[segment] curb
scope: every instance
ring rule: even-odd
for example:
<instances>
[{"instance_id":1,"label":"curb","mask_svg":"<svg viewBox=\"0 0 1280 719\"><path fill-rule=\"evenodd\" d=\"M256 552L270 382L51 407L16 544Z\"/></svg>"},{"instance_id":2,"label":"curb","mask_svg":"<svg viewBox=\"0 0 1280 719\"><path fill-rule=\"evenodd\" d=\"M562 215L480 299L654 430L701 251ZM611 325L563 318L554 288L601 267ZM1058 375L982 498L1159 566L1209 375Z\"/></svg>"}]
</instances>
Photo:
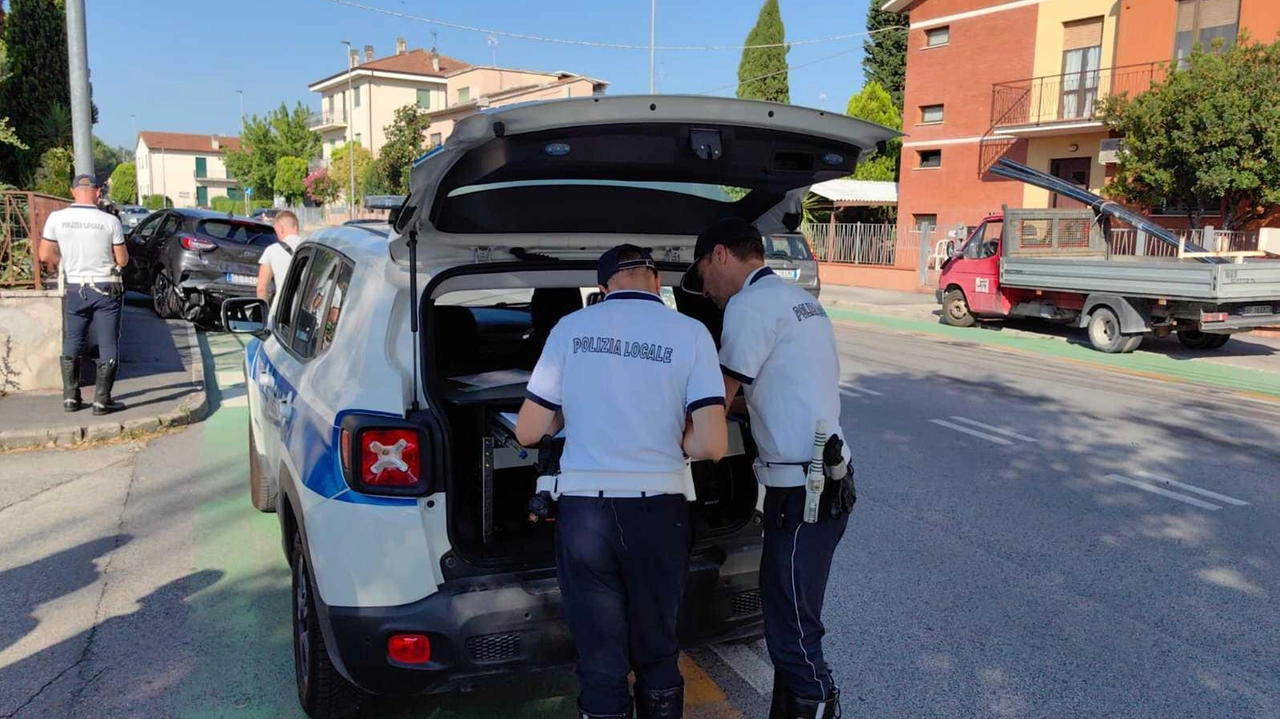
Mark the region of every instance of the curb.
<instances>
[{"instance_id":1,"label":"curb","mask_svg":"<svg viewBox=\"0 0 1280 719\"><path fill-rule=\"evenodd\" d=\"M160 429L183 426L201 421L208 416L208 399L204 371L205 356L194 325L183 320L171 320L167 322L184 322L192 355L191 378L195 391L174 409L162 414L134 418L121 422L113 422L107 417L98 418L89 413L89 423L82 425L67 424L44 428L24 428L0 432L0 451L39 446L51 446L64 447L86 442L106 440L129 434L154 432Z\"/></svg>"}]
</instances>

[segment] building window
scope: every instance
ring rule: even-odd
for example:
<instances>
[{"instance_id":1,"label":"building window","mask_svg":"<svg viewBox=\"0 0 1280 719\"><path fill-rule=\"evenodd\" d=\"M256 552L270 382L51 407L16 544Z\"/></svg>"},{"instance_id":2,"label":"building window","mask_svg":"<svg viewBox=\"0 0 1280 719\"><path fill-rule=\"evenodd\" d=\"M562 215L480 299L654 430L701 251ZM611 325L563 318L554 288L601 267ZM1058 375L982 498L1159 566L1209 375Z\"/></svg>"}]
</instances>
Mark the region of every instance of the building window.
<instances>
[{"instance_id":1,"label":"building window","mask_svg":"<svg viewBox=\"0 0 1280 719\"><path fill-rule=\"evenodd\" d=\"M940 104L934 105L920 106L920 124L942 123L944 119L944 105Z\"/></svg>"},{"instance_id":2,"label":"building window","mask_svg":"<svg viewBox=\"0 0 1280 719\"><path fill-rule=\"evenodd\" d=\"M425 109L431 109L431 91L428 89L417 89L416 94L416 103L418 108Z\"/></svg>"},{"instance_id":3,"label":"building window","mask_svg":"<svg viewBox=\"0 0 1280 719\"><path fill-rule=\"evenodd\" d=\"M924 226L937 227L937 214L913 214L913 229L917 231L921 230Z\"/></svg>"},{"instance_id":4,"label":"building window","mask_svg":"<svg viewBox=\"0 0 1280 719\"><path fill-rule=\"evenodd\" d=\"M360 87L354 87L353 90L353 106L357 108L361 106L361 98Z\"/></svg>"},{"instance_id":5,"label":"building window","mask_svg":"<svg viewBox=\"0 0 1280 719\"><path fill-rule=\"evenodd\" d=\"M1205 50L1211 50L1215 40L1222 39L1224 47L1233 44L1238 33L1240 0L1178 0L1175 39L1174 57L1181 67L1196 45L1200 45Z\"/></svg>"},{"instance_id":6,"label":"building window","mask_svg":"<svg viewBox=\"0 0 1280 719\"><path fill-rule=\"evenodd\" d=\"M1060 114L1061 119L1093 118L1098 90L1103 28L1103 17L1064 23L1064 36L1063 71Z\"/></svg>"},{"instance_id":7,"label":"building window","mask_svg":"<svg viewBox=\"0 0 1280 719\"><path fill-rule=\"evenodd\" d=\"M197 157L195 160L195 178L207 178L207 158L203 157Z\"/></svg>"},{"instance_id":8,"label":"building window","mask_svg":"<svg viewBox=\"0 0 1280 719\"><path fill-rule=\"evenodd\" d=\"M949 45L949 26L942 27L926 30L925 35L927 48Z\"/></svg>"},{"instance_id":9,"label":"building window","mask_svg":"<svg viewBox=\"0 0 1280 719\"><path fill-rule=\"evenodd\" d=\"M941 167L942 161L942 150L924 150L918 152L919 162L918 167L923 169L932 168L937 168Z\"/></svg>"},{"instance_id":10,"label":"building window","mask_svg":"<svg viewBox=\"0 0 1280 719\"><path fill-rule=\"evenodd\" d=\"M442 133L431 133L430 138L430 146L433 148L438 146L442 144Z\"/></svg>"},{"instance_id":11,"label":"building window","mask_svg":"<svg viewBox=\"0 0 1280 719\"><path fill-rule=\"evenodd\" d=\"M459 88L457 92L457 102L460 104L465 103L470 101L470 86Z\"/></svg>"}]
</instances>

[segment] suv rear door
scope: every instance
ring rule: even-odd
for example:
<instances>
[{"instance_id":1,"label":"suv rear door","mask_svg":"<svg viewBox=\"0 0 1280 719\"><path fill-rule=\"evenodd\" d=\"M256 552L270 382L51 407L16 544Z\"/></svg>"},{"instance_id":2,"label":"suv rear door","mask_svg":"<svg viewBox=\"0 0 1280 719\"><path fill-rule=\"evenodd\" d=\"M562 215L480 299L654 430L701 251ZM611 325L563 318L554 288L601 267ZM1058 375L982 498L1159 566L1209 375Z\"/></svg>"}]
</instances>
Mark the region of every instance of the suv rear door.
<instances>
[{"instance_id":1,"label":"suv rear door","mask_svg":"<svg viewBox=\"0 0 1280 719\"><path fill-rule=\"evenodd\" d=\"M693 240L703 227L726 216L753 220L763 233L789 231L799 224L801 201L811 183L851 175L859 159L898 134L893 130L842 115L787 105L720 98L666 97L593 97L511 106L477 114L459 122L446 145L419 160L411 172L411 192L397 218L390 252L399 261L407 260L407 233L417 233L421 258L438 262L512 259L512 247L562 258L595 259L602 250L624 241L665 251L664 260L690 262Z\"/></svg>"}]
</instances>

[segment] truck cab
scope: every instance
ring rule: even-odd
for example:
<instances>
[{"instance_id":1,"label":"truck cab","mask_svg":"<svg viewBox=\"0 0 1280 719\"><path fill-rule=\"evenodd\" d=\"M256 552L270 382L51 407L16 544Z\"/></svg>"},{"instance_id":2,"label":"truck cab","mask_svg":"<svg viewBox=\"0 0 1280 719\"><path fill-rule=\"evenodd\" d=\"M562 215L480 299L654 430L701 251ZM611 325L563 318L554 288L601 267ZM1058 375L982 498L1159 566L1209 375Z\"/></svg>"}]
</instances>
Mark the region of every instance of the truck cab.
<instances>
[{"instance_id":1,"label":"truck cab","mask_svg":"<svg viewBox=\"0 0 1280 719\"><path fill-rule=\"evenodd\" d=\"M974 325L976 316L985 314L1004 315L1011 309L1008 302L1000 293L1000 262L1003 237L1003 214L994 214L986 217L958 247L954 247L950 257L942 263L936 298L943 307L943 320L952 325L965 327Z\"/></svg>"}]
</instances>

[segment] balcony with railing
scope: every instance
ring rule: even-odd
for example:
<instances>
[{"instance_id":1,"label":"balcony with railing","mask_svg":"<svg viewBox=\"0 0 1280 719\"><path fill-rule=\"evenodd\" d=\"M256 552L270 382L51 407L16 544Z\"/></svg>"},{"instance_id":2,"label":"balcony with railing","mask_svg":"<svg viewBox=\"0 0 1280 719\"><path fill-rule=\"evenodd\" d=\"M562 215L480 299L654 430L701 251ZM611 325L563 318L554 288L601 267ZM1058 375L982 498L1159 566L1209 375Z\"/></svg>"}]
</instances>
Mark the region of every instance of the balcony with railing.
<instances>
[{"instance_id":1,"label":"balcony with railing","mask_svg":"<svg viewBox=\"0 0 1280 719\"><path fill-rule=\"evenodd\" d=\"M1002 134L1020 136L1039 136L1068 133L1101 128L1100 112L1106 98L1121 95L1136 96L1167 78L1168 63L1149 63L1138 65L1096 69L994 84L992 101L992 129Z\"/></svg>"},{"instance_id":2,"label":"balcony with railing","mask_svg":"<svg viewBox=\"0 0 1280 719\"><path fill-rule=\"evenodd\" d=\"M345 128L347 124L346 116L344 112L330 112L326 111L322 112L311 113L308 124L310 129L317 132L323 132L327 130Z\"/></svg>"}]
</instances>

